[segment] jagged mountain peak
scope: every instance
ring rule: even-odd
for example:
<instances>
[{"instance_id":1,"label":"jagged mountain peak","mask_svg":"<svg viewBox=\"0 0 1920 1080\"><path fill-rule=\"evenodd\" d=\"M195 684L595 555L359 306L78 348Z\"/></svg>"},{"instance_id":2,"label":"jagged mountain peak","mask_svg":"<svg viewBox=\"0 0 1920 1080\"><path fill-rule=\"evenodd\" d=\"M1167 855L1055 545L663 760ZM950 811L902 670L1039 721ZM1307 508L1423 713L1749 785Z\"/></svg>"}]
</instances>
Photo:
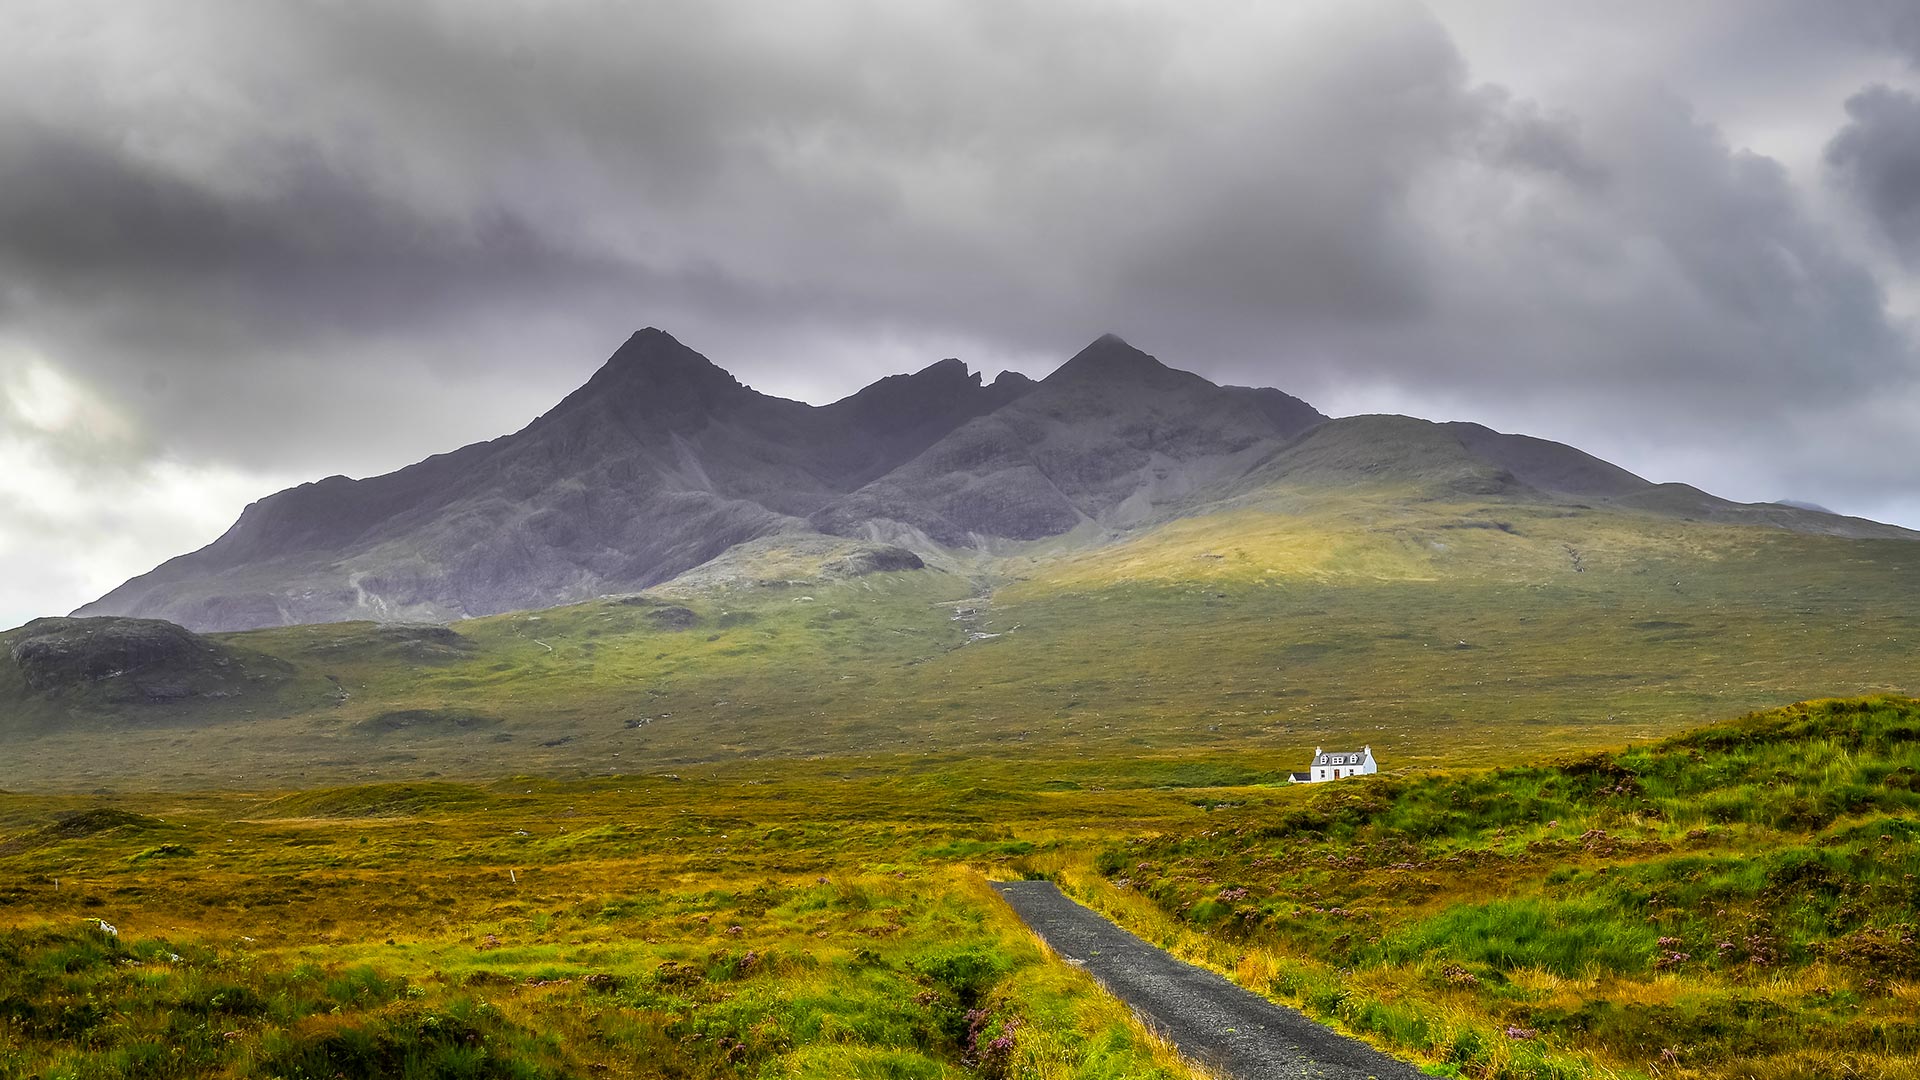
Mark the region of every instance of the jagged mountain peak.
<instances>
[{"instance_id":1,"label":"jagged mountain peak","mask_svg":"<svg viewBox=\"0 0 1920 1080\"><path fill-rule=\"evenodd\" d=\"M840 453L832 455L849 490L890 471L973 418L986 415L1026 394L1034 385L1030 380L1015 382L1002 379L988 386L959 359L947 358L913 373L890 376L872 383L855 394L817 410L842 430L865 432L865 438L844 442Z\"/></svg>"},{"instance_id":2,"label":"jagged mountain peak","mask_svg":"<svg viewBox=\"0 0 1920 1080\"><path fill-rule=\"evenodd\" d=\"M816 406L759 393L661 329L634 332L582 387L521 431L365 480L334 478L282 491L255 502L217 542L132 580L85 609L89 613L142 612L207 631L358 618L438 620L565 603L610 591L631 591L664 581L757 537L806 531L805 518L829 502L897 468L958 427L1010 403L1033 387L1031 380L1002 378L989 387L956 358L884 380L830 405Z\"/></svg>"},{"instance_id":3,"label":"jagged mountain peak","mask_svg":"<svg viewBox=\"0 0 1920 1080\"><path fill-rule=\"evenodd\" d=\"M1083 402L1101 401L1109 408L1130 408L1165 393L1206 393L1216 387L1198 374L1170 367L1151 354L1136 348L1115 334L1104 334L1081 350L1038 384L1040 392L1050 398Z\"/></svg>"},{"instance_id":4,"label":"jagged mountain peak","mask_svg":"<svg viewBox=\"0 0 1920 1080\"><path fill-rule=\"evenodd\" d=\"M1269 489L1303 492L1368 485L1503 498L1582 498L1658 513L1864 535L1896 530L1779 507L1738 507L1677 486L1657 486L1570 448L1469 426L1369 417L1332 421L1278 390L1225 387L1168 366L1116 336L1103 334L1041 383L1007 371L990 383L953 357L879 382L824 407L759 394L659 328L635 332L586 384L524 430L361 481L335 476L257 501L219 541L128 582L83 612L165 618L202 631L363 618L433 621L566 603L665 582L747 543L892 543L940 559L943 549L991 551L1008 542L1109 536Z\"/></svg>"},{"instance_id":5,"label":"jagged mountain peak","mask_svg":"<svg viewBox=\"0 0 1920 1080\"><path fill-rule=\"evenodd\" d=\"M698 423L701 419L764 397L739 382L733 375L664 331L650 326L631 335L580 389L571 394L536 424L573 423L588 414L621 416L626 423L655 422L676 428Z\"/></svg>"},{"instance_id":6,"label":"jagged mountain peak","mask_svg":"<svg viewBox=\"0 0 1920 1080\"><path fill-rule=\"evenodd\" d=\"M738 387L739 381L718 365L664 331L650 327L636 332L609 358L596 375L596 380L602 375L610 376L605 382L641 380L653 383L692 381L723 383Z\"/></svg>"},{"instance_id":7,"label":"jagged mountain peak","mask_svg":"<svg viewBox=\"0 0 1920 1080\"><path fill-rule=\"evenodd\" d=\"M1153 356L1131 345L1116 334L1108 333L1102 335L1081 350L1043 381L1047 383L1061 383L1090 379L1107 381L1142 376L1151 377L1173 372Z\"/></svg>"},{"instance_id":8,"label":"jagged mountain peak","mask_svg":"<svg viewBox=\"0 0 1920 1080\"><path fill-rule=\"evenodd\" d=\"M981 374L970 370L964 362L957 358L946 358L913 372L886 376L870 384L843 401L848 401L884 392L929 392L941 390L963 390L980 387L983 382Z\"/></svg>"},{"instance_id":9,"label":"jagged mountain peak","mask_svg":"<svg viewBox=\"0 0 1920 1080\"><path fill-rule=\"evenodd\" d=\"M931 377L943 379L954 379L963 377L977 385L983 381L981 373L971 371L965 362L955 357L947 357L912 373L912 377Z\"/></svg>"},{"instance_id":10,"label":"jagged mountain peak","mask_svg":"<svg viewBox=\"0 0 1920 1080\"><path fill-rule=\"evenodd\" d=\"M603 370L627 371L636 370L658 374L724 372L721 368L665 331L654 327L649 327L634 332L614 353L603 366Z\"/></svg>"}]
</instances>

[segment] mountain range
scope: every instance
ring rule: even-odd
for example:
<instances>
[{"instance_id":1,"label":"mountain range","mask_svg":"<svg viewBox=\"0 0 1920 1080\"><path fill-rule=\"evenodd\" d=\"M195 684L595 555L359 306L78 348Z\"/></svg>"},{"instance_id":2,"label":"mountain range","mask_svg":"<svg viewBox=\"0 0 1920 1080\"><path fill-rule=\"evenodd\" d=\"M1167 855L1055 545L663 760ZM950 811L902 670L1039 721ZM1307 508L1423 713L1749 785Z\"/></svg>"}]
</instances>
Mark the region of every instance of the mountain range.
<instances>
[{"instance_id":1,"label":"mountain range","mask_svg":"<svg viewBox=\"0 0 1920 1080\"><path fill-rule=\"evenodd\" d=\"M731 554L786 546L847 568L970 567L992 557L1100 547L1154 525L1214 513L1282 492L1311 501L1313 491L1392 490L1418 500L1471 497L1540 505L1602 506L1649 515L1855 537L1916 537L1905 530L1796 504L1735 504L1681 484L1656 484L1566 445L1466 424L1377 415L1333 419L1278 389L1223 386L1167 365L1110 334L1097 339L1040 382L1008 371L989 383L955 358L881 380L840 401L818 407L758 393L660 329L636 332L587 383L521 431L363 480L334 475L254 502L214 544L168 561L74 613L162 619L204 632L353 620L443 622L635 592L697 572L723 575Z\"/></svg>"}]
</instances>

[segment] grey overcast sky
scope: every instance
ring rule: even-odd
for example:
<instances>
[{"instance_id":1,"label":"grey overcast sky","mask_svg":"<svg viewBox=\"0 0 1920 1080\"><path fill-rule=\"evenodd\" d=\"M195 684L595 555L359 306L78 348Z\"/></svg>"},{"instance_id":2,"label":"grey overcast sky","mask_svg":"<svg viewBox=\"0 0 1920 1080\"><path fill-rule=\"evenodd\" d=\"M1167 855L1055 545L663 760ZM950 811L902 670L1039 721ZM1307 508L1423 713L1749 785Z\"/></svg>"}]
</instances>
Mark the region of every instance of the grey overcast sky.
<instances>
[{"instance_id":1,"label":"grey overcast sky","mask_svg":"<svg viewBox=\"0 0 1920 1080\"><path fill-rule=\"evenodd\" d=\"M946 356L1040 375L1106 330L1214 380L1280 386L1335 414L1385 410L1482 423L1571 442L1657 480L1684 480L1741 500L1790 497L1920 527L1920 5L1892 0L1373 3L1032 0L688 2L0 0L0 627L74 607L166 558L213 540L252 498L326 474L369 475L518 427L577 385L635 328L658 324L761 390L818 402Z\"/></svg>"}]
</instances>

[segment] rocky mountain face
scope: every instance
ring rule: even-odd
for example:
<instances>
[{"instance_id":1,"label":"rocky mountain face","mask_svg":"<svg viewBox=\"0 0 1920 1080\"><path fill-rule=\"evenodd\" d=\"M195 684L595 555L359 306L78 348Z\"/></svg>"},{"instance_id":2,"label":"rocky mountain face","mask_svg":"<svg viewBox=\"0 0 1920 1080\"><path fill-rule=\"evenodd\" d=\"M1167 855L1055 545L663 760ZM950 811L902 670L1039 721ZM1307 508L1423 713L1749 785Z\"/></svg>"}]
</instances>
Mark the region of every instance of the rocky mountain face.
<instances>
[{"instance_id":1,"label":"rocky mountain face","mask_svg":"<svg viewBox=\"0 0 1920 1080\"><path fill-rule=\"evenodd\" d=\"M1373 416L1330 421L1304 402L1271 388L1224 387L1168 366L1113 336L1101 337L1040 383L1008 372L989 384L956 359L880 381L843 400L819 407L759 394L659 329L635 333L585 385L520 432L369 479L330 478L274 494L251 506L219 541L134 579L75 614L162 618L202 632L354 619L439 621L568 603L662 583L748 544L784 540L832 549L850 569L1065 536L1096 542L1274 484L1437 484L1457 491L1640 501L1655 512L1716 514L1738 520L1737 505L1651 483L1566 446L1477 427ZM1843 532L1851 520L1770 504L1762 523Z\"/></svg>"},{"instance_id":2,"label":"rocky mountain face","mask_svg":"<svg viewBox=\"0 0 1920 1080\"><path fill-rule=\"evenodd\" d=\"M913 459L813 514L811 523L826 531L847 534L884 532L910 542L969 547L998 539L1038 540L1086 526L1121 528L1147 523L1199 493L1213 491L1247 471L1265 452L1327 419L1304 403L1275 391L1219 387L1196 375L1172 369L1115 337L1105 336L1087 347L1032 390L989 414L969 420Z\"/></svg>"},{"instance_id":3,"label":"rocky mountain face","mask_svg":"<svg viewBox=\"0 0 1920 1080\"><path fill-rule=\"evenodd\" d=\"M805 517L917 454L953 428L1022 396L1033 383L1013 374L986 385L956 359L879 382L842 401L821 408L757 393L661 330L636 333L588 383L519 433L435 457L394 473L362 480L333 477L278 493L250 506L220 540L135 579L79 613L159 616L204 631L362 618L438 620L543 606L656 584L755 537L807 528Z\"/></svg>"}]
</instances>

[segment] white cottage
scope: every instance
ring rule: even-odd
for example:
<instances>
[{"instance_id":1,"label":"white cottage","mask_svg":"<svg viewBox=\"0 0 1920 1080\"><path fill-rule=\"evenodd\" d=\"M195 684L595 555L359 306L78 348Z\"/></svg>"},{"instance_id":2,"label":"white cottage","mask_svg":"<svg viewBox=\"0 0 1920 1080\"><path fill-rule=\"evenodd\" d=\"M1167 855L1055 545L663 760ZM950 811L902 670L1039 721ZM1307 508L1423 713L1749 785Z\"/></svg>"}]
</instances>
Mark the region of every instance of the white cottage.
<instances>
[{"instance_id":1,"label":"white cottage","mask_svg":"<svg viewBox=\"0 0 1920 1080\"><path fill-rule=\"evenodd\" d=\"M1292 779L1296 782L1323 782L1352 776L1378 773L1378 766L1369 746L1364 746L1360 752L1342 751L1329 752L1317 747L1310 773L1294 773Z\"/></svg>"}]
</instances>

